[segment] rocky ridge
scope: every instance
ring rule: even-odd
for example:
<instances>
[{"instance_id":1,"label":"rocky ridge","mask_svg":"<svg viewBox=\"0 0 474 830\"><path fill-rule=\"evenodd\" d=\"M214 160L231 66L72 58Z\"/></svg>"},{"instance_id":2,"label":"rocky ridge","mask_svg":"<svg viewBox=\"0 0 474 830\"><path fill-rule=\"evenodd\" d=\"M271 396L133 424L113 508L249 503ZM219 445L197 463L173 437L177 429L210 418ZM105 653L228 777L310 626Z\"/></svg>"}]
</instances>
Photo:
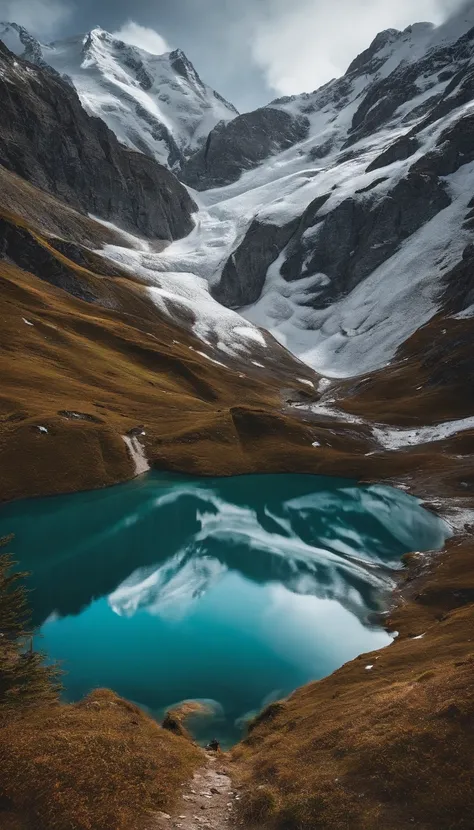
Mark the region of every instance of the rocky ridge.
<instances>
[{"instance_id":1,"label":"rocky ridge","mask_svg":"<svg viewBox=\"0 0 474 830\"><path fill-rule=\"evenodd\" d=\"M2 102L2 127L0 137L0 164L45 191L59 198L76 209L122 225L143 235L169 241L187 235L193 226L191 217L195 207L194 202L172 173L149 157L124 148L104 122L87 114L82 107L74 88L58 76L19 60L0 42L0 94Z\"/></svg>"},{"instance_id":2,"label":"rocky ridge","mask_svg":"<svg viewBox=\"0 0 474 830\"><path fill-rule=\"evenodd\" d=\"M113 130L120 141L130 148L150 156L173 170L179 169L187 157L203 145L210 130L218 123L232 119L239 113L232 105L202 81L192 64L180 49L161 55L153 55L99 28L64 41L43 44L24 28L16 23L0 23L0 38L15 54L47 71L61 76L76 89L82 104L90 115L101 118Z\"/></svg>"},{"instance_id":3,"label":"rocky ridge","mask_svg":"<svg viewBox=\"0 0 474 830\"><path fill-rule=\"evenodd\" d=\"M288 348L319 372L342 376L379 367L392 358L397 347L437 311L445 272L460 262L473 237L465 220L474 191L473 157L470 138L473 105L474 6L470 3L460 14L439 28L423 23L408 27L405 31L389 30L378 35L369 48L353 61L344 76L311 93L280 99L261 109L213 129L205 147L186 162L180 176L200 192L201 226L193 241L208 252L205 270L191 248L174 256L173 245L162 258L162 267L196 272L210 281L214 298L268 330ZM396 302L389 284L399 275ZM398 314L404 322L392 325Z\"/></svg>"}]
</instances>

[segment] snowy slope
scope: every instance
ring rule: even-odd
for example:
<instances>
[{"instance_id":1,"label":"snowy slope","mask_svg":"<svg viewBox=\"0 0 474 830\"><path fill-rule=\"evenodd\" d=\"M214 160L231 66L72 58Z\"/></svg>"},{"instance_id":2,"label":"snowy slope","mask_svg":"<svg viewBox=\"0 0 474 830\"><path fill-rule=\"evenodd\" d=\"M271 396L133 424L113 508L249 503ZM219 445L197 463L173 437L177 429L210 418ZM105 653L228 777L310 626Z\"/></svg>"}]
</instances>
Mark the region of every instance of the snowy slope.
<instances>
[{"instance_id":1,"label":"snowy slope","mask_svg":"<svg viewBox=\"0 0 474 830\"><path fill-rule=\"evenodd\" d=\"M110 223L102 222L107 227L114 230L123 241L123 245L106 245L97 252L136 276L146 285L149 297L163 314L184 323L186 328L191 324L192 331L203 343L203 349L195 352L225 370L235 372L235 358L262 360L267 361L267 349L271 342L258 328L244 320L239 314L218 304L210 294L208 281L192 273L164 271L160 269L160 259L149 242L124 232ZM255 361L255 366L263 365ZM301 378L301 383L309 382Z\"/></svg>"},{"instance_id":2,"label":"snowy slope","mask_svg":"<svg viewBox=\"0 0 474 830\"><path fill-rule=\"evenodd\" d=\"M308 124L306 136L280 152L276 140L264 162L256 152L254 170L243 164L241 176L235 181L235 159L239 151L239 117L211 132L206 148L204 176L212 166L212 136L217 133L215 162L225 179L227 156L233 164L228 185L192 194L199 206L193 233L160 251L120 248L105 250L106 255L135 271L149 285L152 298L165 310L198 311L194 330L208 346L215 343L223 356L245 351L245 340L259 330L240 326L237 311L252 324L266 329L304 362L329 377L351 376L380 367L392 359L399 345L438 311L443 280L472 241L472 229L466 222L474 195L474 144L469 138L474 113L474 2L440 27L426 23L380 33L367 50L355 59L344 76L311 93L280 99L254 114L255 142L259 141L259 112L279 111ZM210 112L202 104L202 84L181 53L154 57L119 42L99 29L86 37L38 48L33 38L11 27L3 34L19 50L26 49L36 60L47 60L58 72L71 76L88 110L102 115L124 141L176 164L203 140L222 106L229 120L235 112L215 97ZM242 297L251 275L259 284L259 300L233 304L228 283L239 279ZM221 309L212 297L212 292L230 308ZM269 243L264 231L269 226L275 230ZM190 102L196 104L195 121L190 117ZM261 130L268 130L268 118L263 118ZM206 102L214 94L204 87Z\"/></svg>"},{"instance_id":3,"label":"snowy slope","mask_svg":"<svg viewBox=\"0 0 474 830\"><path fill-rule=\"evenodd\" d=\"M260 300L239 310L248 320L269 330L279 341L309 365L328 376L349 376L381 367L393 357L398 346L437 311L443 277L462 257L465 246L472 241L472 230L463 225L474 195L474 158L458 147L455 139L441 140L447 130L464 123L474 114L473 43L469 30L474 23L474 3L469 9L438 29L429 24L417 24L400 33L392 29L379 35L370 48L351 64L347 74L313 93L282 99L269 105L310 119L309 137L283 152L272 156L254 170L243 172L238 181L193 195L201 208L192 235L169 246L157 259L156 269L196 273L218 287L227 262L236 262L240 250L256 243L245 235L253 223L283 227L295 220L302 222L309 206L322 196L328 198L305 230L278 253L267 271ZM349 255L356 259L361 250L365 257L363 278L355 280L356 267L348 266L343 280L329 270L319 270L315 264L332 241L335 250L353 235L360 213L362 232ZM398 227L409 206L402 196L404 187L421 218L400 232ZM435 160L444 153L460 156L448 175L437 175ZM399 146L403 138L412 140L413 146L384 160L385 151ZM399 200L399 212L390 217L390 204ZM299 257L298 269L290 264ZM415 198L426 186L426 195Z\"/></svg>"},{"instance_id":4,"label":"snowy slope","mask_svg":"<svg viewBox=\"0 0 474 830\"><path fill-rule=\"evenodd\" d=\"M48 65L73 83L86 110L91 114L103 119L123 143L139 151L152 155L163 164L173 168L204 142L210 130L220 121L228 121L237 115L235 108L202 82L192 65L180 50L157 56L120 41L101 29L96 29L85 35L45 45L41 44L28 32L15 24L0 23L0 38L11 51L41 66Z\"/></svg>"}]
</instances>

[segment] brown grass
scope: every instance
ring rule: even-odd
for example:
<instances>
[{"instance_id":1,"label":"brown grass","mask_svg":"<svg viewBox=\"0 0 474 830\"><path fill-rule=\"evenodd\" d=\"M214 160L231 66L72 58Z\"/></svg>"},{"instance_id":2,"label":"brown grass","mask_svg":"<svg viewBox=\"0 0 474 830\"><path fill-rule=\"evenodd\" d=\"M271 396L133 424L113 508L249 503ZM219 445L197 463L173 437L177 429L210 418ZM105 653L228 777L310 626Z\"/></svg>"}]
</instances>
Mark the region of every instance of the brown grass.
<instances>
[{"instance_id":1,"label":"brown grass","mask_svg":"<svg viewBox=\"0 0 474 830\"><path fill-rule=\"evenodd\" d=\"M206 475L226 475L259 472L302 472L374 480L416 476L439 491L440 477L456 487L466 474L462 463L440 445L397 453L372 452L376 446L367 426L352 425L284 406L285 401L308 398L308 388L296 379L316 377L275 343L265 351L265 373L245 359L224 357L227 369L212 364L195 351L210 351L190 331L193 321L177 315L174 323L155 308L138 282L108 264L98 276L91 262L81 266L53 248L56 241L41 230L50 211L56 223L65 220L68 235L80 246L86 234L103 233L103 229L89 219L75 236L70 216L62 217L59 201L51 208L41 193L33 220L23 206L21 214L0 210L13 235L14 249L24 267L40 275L0 262L0 459L4 473L0 482L0 500L106 486L130 478L134 471L121 436L129 429L143 423L146 428L146 452L151 463L162 469ZM428 413L446 413L440 402L462 399L447 383L453 372L436 385L429 373L440 366L439 352L447 345L439 320L436 337L424 329L407 347L411 358L362 384L355 380L339 386L340 405L372 420L391 420L403 423L422 422ZM466 331L459 349L470 356L469 321L453 321ZM76 410L96 420L69 422L61 413ZM95 302L86 302L51 284L51 280L67 287L68 291L84 292ZM459 389L470 373L458 354L464 375L456 380ZM418 378L426 380L426 392L413 391ZM34 429L39 423L50 430L47 438ZM21 190L14 205L18 212L25 197ZM430 336L434 355L428 361ZM316 440L322 445L316 450L311 444Z\"/></svg>"},{"instance_id":2,"label":"brown grass","mask_svg":"<svg viewBox=\"0 0 474 830\"><path fill-rule=\"evenodd\" d=\"M402 830L472 830L474 823L474 552L472 528L466 527L464 535L449 542L444 552L429 557L412 554L404 558L406 569L396 596L397 605L385 623L400 635L388 649L359 657L329 677L295 692L289 699L267 709L254 723L247 740L233 751L235 774L242 786L241 818L252 826L290 830ZM440 315L408 340L390 367L363 378L341 382L335 391L340 407L364 417L367 421L411 426L471 415L474 409L472 390L472 320L454 320ZM472 510L474 436L470 431L432 445L372 456L369 478L401 477L414 493L440 500L457 499L460 505Z\"/></svg>"},{"instance_id":3,"label":"brown grass","mask_svg":"<svg viewBox=\"0 0 474 830\"><path fill-rule=\"evenodd\" d=\"M401 478L418 495L464 497L464 504L472 509L474 435L470 432L435 445L389 453L378 450L368 427L344 424L281 406L285 400L301 400L304 390L295 379L312 375L276 345L265 355L266 373L235 359L225 370L206 361L188 347L203 349L190 332L191 320L172 323L151 305L140 286L112 269L99 277L92 262L80 266L56 251L46 232L57 233L62 211L42 201L34 216L26 214L19 196L23 221L9 214L9 220L28 232L27 246L34 254L24 269L0 262L0 452L2 467L0 499L104 486L130 477L133 469L121 437L130 427L145 424L147 457L160 468L192 473L222 475L252 472L312 472L375 480ZM319 683L311 684L257 718L247 741L233 751L234 774L243 787L241 818L251 824L291 830L472 830L474 823L473 727L474 723L474 547L469 536L429 562L410 556L401 601L389 624L401 634L389 649L359 658ZM38 709L37 720L21 720L21 729L0 733L0 762L8 772L8 794L19 811L38 816L57 798L62 824L50 824L51 830L74 827L71 809L81 818L80 830L90 827L96 810L103 827L117 830L133 819L141 778L147 789L140 802L148 809L167 808L198 757L190 742L157 726L109 694L80 706ZM408 340L391 366L366 377L337 384L338 406L373 421L409 426L471 415L474 407L472 379L472 320L456 321L440 315ZM52 276L87 288L96 301L87 304L46 283ZM112 819L101 788L114 779L116 814ZM70 410L86 413L96 420L71 422L59 413ZM86 221L75 241L80 245L98 230ZM125 776L137 785L134 791L118 797L118 786ZM181 778L167 778L176 756ZM64 221L67 238L75 237L70 215ZM34 427L40 423L50 430L42 437ZM37 782L33 795L27 779Z\"/></svg>"},{"instance_id":4,"label":"brown grass","mask_svg":"<svg viewBox=\"0 0 474 830\"><path fill-rule=\"evenodd\" d=\"M469 416L474 410L474 386L468 382L474 368L472 349L473 319L458 320L440 313L411 336L398 351L397 358L390 366L367 375L343 382L339 385L340 405L348 412L365 415L369 413L372 420L404 426L427 424Z\"/></svg>"},{"instance_id":5,"label":"brown grass","mask_svg":"<svg viewBox=\"0 0 474 830\"><path fill-rule=\"evenodd\" d=\"M0 563L0 828L16 830L17 826L35 830L131 830L144 827L144 819L150 812L172 808L178 797L180 786L202 762L202 752L186 737L179 737L164 730L136 706L105 690L96 691L78 705L60 704L57 667L43 664L43 656L30 647L31 634L28 630L27 595L21 574L11 572L12 560L7 554L1 554Z\"/></svg>"},{"instance_id":6,"label":"brown grass","mask_svg":"<svg viewBox=\"0 0 474 830\"><path fill-rule=\"evenodd\" d=\"M138 283L122 277L99 276L56 253L50 244L31 231L26 244L33 262L49 280L55 268L61 281L70 274L75 286L85 286L97 302L87 303L6 262L0 263L0 370L2 378L0 393L0 455L5 473L0 483L0 499L100 487L130 478L133 469L121 436L129 429L140 424L146 425L146 449L151 462L164 469L203 474L227 475L252 472L295 471L318 472L324 463L339 475L367 442L366 436L347 436L349 453L339 446L340 437L327 434L327 449L317 454L311 445L316 435L313 424L281 412L281 388L295 398L305 390L296 378L312 375L277 344L266 350L266 373L250 365L248 360L224 358L229 368L217 367L196 352L207 348L188 331L190 321L174 324L153 306ZM73 410L93 417L95 422L70 422L59 413ZM47 438L34 428L40 424L50 430ZM38 246L50 259L37 258ZM22 242L18 248L26 255Z\"/></svg>"},{"instance_id":7,"label":"brown grass","mask_svg":"<svg viewBox=\"0 0 474 830\"><path fill-rule=\"evenodd\" d=\"M0 500L97 488L123 481L133 476L133 467L121 436L136 425L146 425L146 451L151 463L162 469L206 475L226 475L259 472L301 472L380 480L425 470L428 474L461 476L462 462L440 451L415 448L412 452L367 455L375 446L367 427L330 422L321 416L290 409L282 411L282 388L286 398L299 396L304 390L294 379L311 375L277 345L268 350L266 372L235 360L225 359L228 369L216 366L189 348L204 350L191 333L159 314L136 283L120 278L96 277L89 271L88 282L106 302L115 304L114 310L80 300L13 265L0 261L0 461L2 469ZM94 421L70 421L59 413L73 410L93 417ZM68 265L77 279L85 275L73 264ZM35 426L44 425L50 433L42 436ZM316 439L322 446L316 450L311 445Z\"/></svg>"},{"instance_id":8,"label":"brown grass","mask_svg":"<svg viewBox=\"0 0 474 830\"><path fill-rule=\"evenodd\" d=\"M179 797L181 784L191 778L194 771L202 762L202 752L190 742L164 730L137 707L104 690L98 690L79 704L39 708L11 721L0 730L0 796L7 799L11 813L26 817L28 826L37 830L126 830L143 827L146 816L154 812L171 810Z\"/></svg>"},{"instance_id":9,"label":"brown grass","mask_svg":"<svg viewBox=\"0 0 474 830\"><path fill-rule=\"evenodd\" d=\"M474 545L452 542L431 573L411 571L401 589L406 600L394 612L388 624L401 633L390 648L359 657L328 678L297 691L289 699L268 709L253 723L248 739L234 750L235 771L243 787L241 817L249 823L288 830L380 830L402 830L411 826L427 830L470 830L474 825L474 756L472 750L474 734ZM422 633L423 639L412 639Z\"/></svg>"}]
</instances>

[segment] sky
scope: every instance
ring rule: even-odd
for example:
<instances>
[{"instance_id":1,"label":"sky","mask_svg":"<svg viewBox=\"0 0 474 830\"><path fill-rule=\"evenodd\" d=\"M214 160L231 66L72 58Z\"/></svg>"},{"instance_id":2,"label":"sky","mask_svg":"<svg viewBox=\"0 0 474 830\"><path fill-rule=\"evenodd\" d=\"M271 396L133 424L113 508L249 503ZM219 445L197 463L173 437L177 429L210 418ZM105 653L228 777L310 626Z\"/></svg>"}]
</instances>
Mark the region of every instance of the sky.
<instances>
[{"instance_id":1,"label":"sky","mask_svg":"<svg viewBox=\"0 0 474 830\"><path fill-rule=\"evenodd\" d=\"M156 53L179 47L186 53L203 79L232 102L241 112L253 109L277 97L313 90L334 77L343 74L352 59L367 46L379 31L389 28L404 28L414 22L428 20L438 24L460 8L466 0L153 0L152 0L0 0L0 20L18 22L45 41L82 33L99 26L113 33L120 33L121 38Z\"/></svg>"}]
</instances>

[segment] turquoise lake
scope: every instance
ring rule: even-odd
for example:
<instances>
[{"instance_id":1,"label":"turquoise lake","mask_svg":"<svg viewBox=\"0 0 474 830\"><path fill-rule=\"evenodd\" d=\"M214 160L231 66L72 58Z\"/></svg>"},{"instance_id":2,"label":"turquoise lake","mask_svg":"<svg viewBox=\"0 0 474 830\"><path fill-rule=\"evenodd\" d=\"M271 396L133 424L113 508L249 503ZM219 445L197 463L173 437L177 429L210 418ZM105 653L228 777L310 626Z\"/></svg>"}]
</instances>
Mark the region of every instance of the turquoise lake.
<instances>
[{"instance_id":1,"label":"turquoise lake","mask_svg":"<svg viewBox=\"0 0 474 830\"><path fill-rule=\"evenodd\" d=\"M153 472L129 483L105 490L14 503L0 507L0 535L16 534L9 547L24 570L30 571L29 586L34 622L41 630L40 647L65 668L65 696L75 701L95 687L108 687L147 709L157 719L172 705L188 699L208 701L212 715L195 719L191 728L201 743L215 737L227 747L241 737L246 721L267 703L284 696L306 682L323 677L356 655L389 644L389 635L369 622L387 595L404 552L441 548L449 532L446 524L405 493L385 486L359 486L346 480L298 475L267 475L214 479L201 479Z\"/></svg>"}]
</instances>

